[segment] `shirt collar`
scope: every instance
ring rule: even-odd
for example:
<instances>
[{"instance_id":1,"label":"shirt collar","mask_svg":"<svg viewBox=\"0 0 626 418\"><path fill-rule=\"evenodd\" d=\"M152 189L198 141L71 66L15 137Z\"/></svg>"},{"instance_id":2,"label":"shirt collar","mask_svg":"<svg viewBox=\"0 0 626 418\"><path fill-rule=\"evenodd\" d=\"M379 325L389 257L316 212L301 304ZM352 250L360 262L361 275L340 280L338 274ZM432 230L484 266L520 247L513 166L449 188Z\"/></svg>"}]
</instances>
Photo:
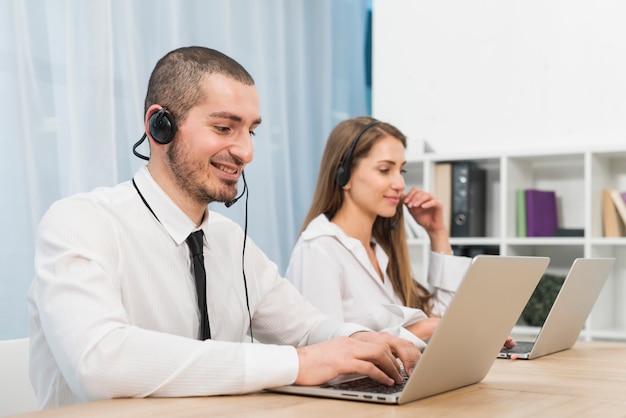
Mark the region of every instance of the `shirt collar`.
<instances>
[{"instance_id":1,"label":"shirt collar","mask_svg":"<svg viewBox=\"0 0 626 418\"><path fill-rule=\"evenodd\" d=\"M177 244L180 245L185 242L190 233L200 229L204 230L208 222L209 213L207 207L202 223L198 229L195 224L176 204L165 192L152 177L146 165L143 165L137 172L133 178L141 194L159 221Z\"/></svg>"},{"instance_id":2,"label":"shirt collar","mask_svg":"<svg viewBox=\"0 0 626 418\"><path fill-rule=\"evenodd\" d=\"M344 231L337 225L333 223L327 218L325 214L320 214L310 222L302 233L302 238L305 240L311 240L323 236L330 236L334 237L338 240L345 246L349 248L353 248L355 244L359 245L361 244L357 240L346 235Z\"/></svg>"},{"instance_id":3,"label":"shirt collar","mask_svg":"<svg viewBox=\"0 0 626 418\"><path fill-rule=\"evenodd\" d=\"M323 236L330 236L336 239L347 249L352 253L355 257L374 277L378 277L360 241L355 238L349 236L337 225L331 222L324 214L320 214L310 222L301 235L303 240L308 241ZM379 265L385 276L385 281L389 279L386 271L389 260L388 256L382 248L378 245L372 236L372 244L374 244L374 249Z\"/></svg>"}]
</instances>

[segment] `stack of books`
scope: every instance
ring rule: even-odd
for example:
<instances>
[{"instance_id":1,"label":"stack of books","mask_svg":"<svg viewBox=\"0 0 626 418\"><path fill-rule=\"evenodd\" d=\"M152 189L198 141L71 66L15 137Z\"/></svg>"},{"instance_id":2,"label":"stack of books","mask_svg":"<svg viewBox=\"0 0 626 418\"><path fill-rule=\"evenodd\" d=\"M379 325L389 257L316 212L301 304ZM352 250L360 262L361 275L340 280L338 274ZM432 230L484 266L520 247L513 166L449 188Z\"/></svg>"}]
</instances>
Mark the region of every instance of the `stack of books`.
<instances>
[{"instance_id":1,"label":"stack of books","mask_svg":"<svg viewBox=\"0 0 626 418\"><path fill-rule=\"evenodd\" d=\"M523 189L516 190L516 205L517 237L550 237L577 236L581 237L585 234L583 228L564 228L560 227L558 212L557 196L555 190Z\"/></svg>"}]
</instances>

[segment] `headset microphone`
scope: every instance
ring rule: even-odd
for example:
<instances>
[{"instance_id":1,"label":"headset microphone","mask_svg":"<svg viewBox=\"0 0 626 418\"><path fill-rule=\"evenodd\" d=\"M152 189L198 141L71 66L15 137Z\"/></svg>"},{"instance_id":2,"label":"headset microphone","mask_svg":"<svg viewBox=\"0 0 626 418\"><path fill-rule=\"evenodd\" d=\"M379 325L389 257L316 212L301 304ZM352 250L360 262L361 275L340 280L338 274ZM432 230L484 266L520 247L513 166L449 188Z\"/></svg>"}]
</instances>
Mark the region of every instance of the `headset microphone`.
<instances>
[{"instance_id":1,"label":"headset microphone","mask_svg":"<svg viewBox=\"0 0 626 418\"><path fill-rule=\"evenodd\" d=\"M225 206L228 208L235 204L244 194L247 190L247 185L244 171L242 171L242 177L244 185L244 187L242 191L239 196L235 197L233 200L226 202L224 202Z\"/></svg>"}]
</instances>

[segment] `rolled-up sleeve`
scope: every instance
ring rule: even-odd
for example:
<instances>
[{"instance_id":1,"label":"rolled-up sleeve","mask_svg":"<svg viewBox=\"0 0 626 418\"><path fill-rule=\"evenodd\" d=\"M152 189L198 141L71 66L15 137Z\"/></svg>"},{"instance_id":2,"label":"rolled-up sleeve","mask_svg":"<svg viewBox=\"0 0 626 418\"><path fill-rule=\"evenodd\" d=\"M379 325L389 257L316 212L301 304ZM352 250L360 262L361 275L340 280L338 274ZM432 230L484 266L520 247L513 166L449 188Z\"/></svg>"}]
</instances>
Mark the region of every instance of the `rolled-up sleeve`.
<instances>
[{"instance_id":1,"label":"rolled-up sleeve","mask_svg":"<svg viewBox=\"0 0 626 418\"><path fill-rule=\"evenodd\" d=\"M453 298L471 263L472 259L467 257L440 254L432 251L430 255L428 277L428 284L432 286L434 295L433 300L433 315L440 316L444 313Z\"/></svg>"}]
</instances>

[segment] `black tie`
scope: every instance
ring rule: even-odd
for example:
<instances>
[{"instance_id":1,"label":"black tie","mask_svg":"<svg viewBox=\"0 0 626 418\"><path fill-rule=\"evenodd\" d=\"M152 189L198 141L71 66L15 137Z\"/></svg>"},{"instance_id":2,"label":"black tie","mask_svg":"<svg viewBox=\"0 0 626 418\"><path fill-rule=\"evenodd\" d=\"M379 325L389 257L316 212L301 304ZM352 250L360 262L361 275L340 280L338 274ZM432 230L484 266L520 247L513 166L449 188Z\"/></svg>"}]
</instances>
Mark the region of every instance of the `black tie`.
<instances>
[{"instance_id":1,"label":"black tie","mask_svg":"<svg viewBox=\"0 0 626 418\"><path fill-rule=\"evenodd\" d=\"M203 340L210 339L211 337L206 300L206 274L204 265L203 248L203 230L199 230L190 234L186 241L190 249L192 256L192 260L194 272L197 297L198 306L200 314L200 339Z\"/></svg>"}]
</instances>

